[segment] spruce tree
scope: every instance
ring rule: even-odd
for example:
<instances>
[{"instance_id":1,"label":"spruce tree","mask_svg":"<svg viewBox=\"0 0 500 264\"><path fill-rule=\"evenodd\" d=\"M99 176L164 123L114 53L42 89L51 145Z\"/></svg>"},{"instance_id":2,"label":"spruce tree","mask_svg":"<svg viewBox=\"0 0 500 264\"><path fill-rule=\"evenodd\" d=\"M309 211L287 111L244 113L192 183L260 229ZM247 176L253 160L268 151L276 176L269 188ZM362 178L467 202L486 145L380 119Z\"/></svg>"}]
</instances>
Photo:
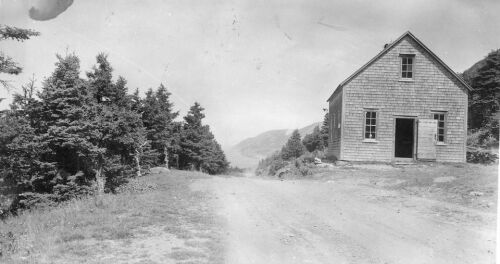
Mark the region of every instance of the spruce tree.
<instances>
[{"instance_id":1,"label":"spruce tree","mask_svg":"<svg viewBox=\"0 0 500 264\"><path fill-rule=\"evenodd\" d=\"M305 153L305 148L301 141L301 136L297 128L296 130L294 130L291 136L281 151L281 155L283 160L289 160L291 159L300 157L301 155Z\"/></svg>"},{"instance_id":2,"label":"spruce tree","mask_svg":"<svg viewBox=\"0 0 500 264\"><path fill-rule=\"evenodd\" d=\"M3 25L0 25L0 41L11 39L11 40L22 41L27 40L34 36L38 36L39 32L29 29L25 29ZM22 73L22 67L9 56L0 51L0 73L11 74L16 75ZM8 89L11 87L8 80L0 79L0 83L3 87Z\"/></svg>"},{"instance_id":3,"label":"spruce tree","mask_svg":"<svg viewBox=\"0 0 500 264\"><path fill-rule=\"evenodd\" d=\"M100 103L104 101L111 101L114 93L114 85L112 79L112 72L113 70L107 58L107 54L99 53L96 58L97 63L90 72L87 72L87 76L89 80L90 84L91 92L94 98Z\"/></svg>"},{"instance_id":4,"label":"spruce tree","mask_svg":"<svg viewBox=\"0 0 500 264\"><path fill-rule=\"evenodd\" d=\"M499 111L500 107L500 49L489 53L482 66L477 70L477 74L470 79L469 83L474 90L471 93L471 97L469 101L470 113L471 118L469 124L470 128L475 129L482 127L488 129L493 136L498 140L499 136L499 130L498 119L493 116Z\"/></svg>"},{"instance_id":5,"label":"spruce tree","mask_svg":"<svg viewBox=\"0 0 500 264\"><path fill-rule=\"evenodd\" d=\"M158 158L157 165L168 166L169 162L174 160L173 152L178 150L177 144L178 141L174 131L177 125L173 120L178 116L178 112L173 111L173 104L170 100L171 93L169 93L164 85L162 83L155 92L151 88L146 92L146 96L142 104L142 116L145 128L147 129L147 137L151 142L151 146L158 154Z\"/></svg>"},{"instance_id":6,"label":"spruce tree","mask_svg":"<svg viewBox=\"0 0 500 264\"><path fill-rule=\"evenodd\" d=\"M51 161L57 162L59 167L71 174L75 174L78 171L82 170L89 176L92 170L87 166L88 162L84 161L86 156L95 151L103 151L95 149L86 137L82 137L82 134L90 134L94 133L85 124L91 116L89 116L88 112L91 99L87 94L88 88L84 81L79 78L80 68L79 60L77 56L72 53L64 57L57 56L59 61L56 64L56 68L52 75L43 84L41 93L39 93L40 103L37 109L32 109L39 112L39 132L52 150L52 154L46 157Z\"/></svg>"},{"instance_id":7,"label":"spruce tree","mask_svg":"<svg viewBox=\"0 0 500 264\"><path fill-rule=\"evenodd\" d=\"M322 124L320 129L320 133L322 142L322 146L323 148L327 148L328 146L329 135L330 125L330 118L329 113L327 109L323 109L325 113L324 116Z\"/></svg>"},{"instance_id":8,"label":"spruce tree","mask_svg":"<svg viewBox=\"0 0 500 264\"><path fill-rule=\"evenodd\" d=\"M112 190L131 176L131 171L136 170L136 175L140 175L140 158L147 143L146 134L140 114L136 111L132 110L132 102L127 95L126 81L123 77L119 77L115 84L112 79L112 68L105 54L99 54L96 58L97 64L93 67L93 71L88 73L91 96L92 100L89 105L89 116L91 117L87 125L93 128L94 134L89 136L93 145L100 149L105 149L105 151L96 153L93 157L97 167L95 176L98 181L99 191L102 192L104 185L107 189Z\"/></svg>"},{"instance_id":9,"label":"spruce tree","mask_svg":"<svg viewBox=\"0 0 500 264\"><path fill-rule=\"evenodd\" d=\"M311 152L318 150L323 150L324 148L324 143L321 132L320 131L319 126L316 126L311 134L307 134L302 141L303 144L308 151Z\"/></svg>"},{"instance_id":10,"label":"spruce tree","mask_svg":"<svg viewBox=\"0 0 500 264\"><path fill-rule=\"evenodd\" d=\"M2 180L2 185L0 189L4 193L23 193L27 192L50 193L53 186L52 181L55 177L57 172L55 163L43 161L43 156L50 152L46 144L40 137L36 135L34 129L29 125L29 120L12 110L0 118L0 177Z\"/></svg>"},{"instance_id":11,"label":"spruce tree","mask_svg":"<svg viewBox=\"0 0 500 264\"><path fill-rule=\"evenodd\" d=\"M180 145L181 149L180 158L181 167L189 169L189 168L206 172L210 174L216 174L223 173L229 165L227 161L224 153L212 134L208 125L203 125L202 121L205 116L203 109L200 104L196 102L190 109L188 113L184 118L184 124L181 136Z\"/></svg>"}]
</instances>

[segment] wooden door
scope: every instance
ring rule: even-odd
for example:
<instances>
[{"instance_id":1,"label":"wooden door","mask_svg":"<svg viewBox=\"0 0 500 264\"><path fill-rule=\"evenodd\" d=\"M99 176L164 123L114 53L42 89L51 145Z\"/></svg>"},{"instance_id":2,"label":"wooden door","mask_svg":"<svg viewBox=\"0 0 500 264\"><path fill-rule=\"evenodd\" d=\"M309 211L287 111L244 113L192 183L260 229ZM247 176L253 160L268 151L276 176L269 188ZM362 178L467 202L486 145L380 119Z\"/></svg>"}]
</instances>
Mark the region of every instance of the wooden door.
<instances>
[{"instance_id":1,"label":"wooden door","mask_svg":"<svg viewBox=\"0 0 500 264\"><path fill-rule=\"evenodd\" d=\"M431 119L418 119L417 155L418 160L436 160L436 147L437 125L437 120Z\"/></svg>"}]
</instances>

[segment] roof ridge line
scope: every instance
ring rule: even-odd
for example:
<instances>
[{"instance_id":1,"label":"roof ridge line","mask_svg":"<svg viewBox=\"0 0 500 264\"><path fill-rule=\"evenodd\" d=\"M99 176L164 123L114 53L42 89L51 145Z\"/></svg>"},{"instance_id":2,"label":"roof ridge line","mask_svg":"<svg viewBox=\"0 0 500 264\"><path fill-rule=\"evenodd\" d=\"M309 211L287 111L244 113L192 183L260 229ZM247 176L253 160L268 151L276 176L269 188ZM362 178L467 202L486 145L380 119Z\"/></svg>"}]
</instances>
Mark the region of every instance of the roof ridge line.
<instances>
[{"instance_id":1,"label":"roof ridge line","mask_svg":"<svg viewBox=\"0 0 500 264\"><path fill-rule=\"evenodd\" d=\"M472 91L472 88L459 76L448 66L435 54L408 30L407 31L386 47L370 60L362 66L347 78L339 84L327 101L330 101L337 90L345 85L349 82L366 68L388 51L401 41L404 37L409 36L428 53L440 64L447 70L452 74L452 76L459 80L459 82L463 84L467 89L467 90Z\"/></svg>"}]
</instances>

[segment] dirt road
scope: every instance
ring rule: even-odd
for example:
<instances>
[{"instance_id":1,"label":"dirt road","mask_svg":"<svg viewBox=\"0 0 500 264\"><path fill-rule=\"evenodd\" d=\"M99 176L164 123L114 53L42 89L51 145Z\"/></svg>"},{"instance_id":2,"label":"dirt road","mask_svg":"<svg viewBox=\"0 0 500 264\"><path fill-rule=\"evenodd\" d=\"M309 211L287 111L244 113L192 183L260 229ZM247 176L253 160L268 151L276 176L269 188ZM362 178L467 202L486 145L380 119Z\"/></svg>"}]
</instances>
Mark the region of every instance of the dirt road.
<instances>
[{"instance_id":1,"label":"dirt road","mask_svg":"<svg viewBox=\"0 0 500 264\"><path fill-rule=\"evenodd\" d=\"M451 204L410 196L403 196L394 192L346 182L299 180L280 181L248 177L244 178L216 178L200 181L198 188L207 189L215 193L219 212L226 220L226 235L227 250L226 263L236 264L242 263L406 263L495 263L495 215Z\"/></svg>"}]
</instances>

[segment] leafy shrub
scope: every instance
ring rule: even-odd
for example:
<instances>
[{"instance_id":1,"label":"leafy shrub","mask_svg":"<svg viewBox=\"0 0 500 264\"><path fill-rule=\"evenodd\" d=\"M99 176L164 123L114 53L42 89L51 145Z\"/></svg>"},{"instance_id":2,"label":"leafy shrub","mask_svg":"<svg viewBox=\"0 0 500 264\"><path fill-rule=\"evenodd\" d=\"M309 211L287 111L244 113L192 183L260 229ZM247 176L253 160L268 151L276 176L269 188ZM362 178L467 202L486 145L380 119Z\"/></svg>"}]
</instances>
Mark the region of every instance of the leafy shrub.
<instances>
[{"instance_id":1,"label":"leafy shrub","mask_svg":"<svg viewBox=\"0 0 500 264\"><path fill-rule=\"evenodd\" d=\"M26 192L18 195L11 205L10 211L15 212L19 210L27 209L37 207L49 207L57 205L57 202L59 197L55 194L41 193Z\"/></svg>"},{"instance_id":2,"label":"leafy shrub","mask_svg":"<svg viewBox=\"0 0 500 264\"><path fill-rule=\"evenodd\" d=\"M477 147L488 148L494 146L498 146L499 142L498 143L498 138L495 138L495 134L494 136L489 129L485 128L482 128L478 129L473 129L468 131L467 140L467 146L473 147Z\"/></svg>"},{"instance_id":3,"label":"leafy shrub","mask_svg":"<svg viewBox=\"0 0 500 264\"><path fill-rule=\"evenodd\" d=\"M468 149L466 155L467 162L474 163L489 164L493 163L498 159L497 155L491 152L483 150L477 149Z\"/></svg>"},{"instance_id":4,"label":"leafy shrub","mask_svg":"<svg viewBox=\"0 0 500 264\"><path fill-rule=\"evenodd\" d=\"M64 184L66 185L61 184L54 186L53 190L53 194L58 198L53 201L55 202L60 202L65 201L79 197L92 194L94 193L94 189L92 186L78 185L73 182L68 183L70 184ZM31 205L36 206L36 203Z\"/></svg>"},{"instance_id":5,"label":"leafy shrub","mask_svg":"<svg viewBox=\"0 0 500 264\"><path fill-rule=\"evenodd\" d=\"M304 158L300 158L296 159L294 163L295 165L295 169L294 174L298 176L305 176L313 174L311 169L313 165L313 162L310 162L310 157L306 157ZM314 158L311 159L314 161Z\"/></svg>"},{"instance_id":6,"label":"leafy shrub","mask_svg":"<svg viewBox=\"0 0 500 264\"><path fill-rule=\"evenodd\" d=\"M307 152L301 156L300 159L301 160L305 163L314 163L314 161L316 157L315 153Z\"/></svg>"},{"instance_id":7,"label":"leafy shrub","mask_svg":"<svg viewBox=\"0 0 500 264\"><path fill-rule=\"evenodd\" d=\"M316 126L311 134L309 134L305 135L302 141L302 143L306 148L309 152L311 152L324 149L324 144L322 135L320 131L319 126Z\"/></svg>"},{"instance_id":8,"label":"leafy shrub","mask_svg":"<svg viewBox=\"0 0 500 264\"><path fill-rule=\"evenodd\" d=\"M270 165L269 168L268 174L273 176L277 173L276 172L283 168L287 165L287 162L286 162L280 158L273 160Z\"/></svg>"}]
</instances>

